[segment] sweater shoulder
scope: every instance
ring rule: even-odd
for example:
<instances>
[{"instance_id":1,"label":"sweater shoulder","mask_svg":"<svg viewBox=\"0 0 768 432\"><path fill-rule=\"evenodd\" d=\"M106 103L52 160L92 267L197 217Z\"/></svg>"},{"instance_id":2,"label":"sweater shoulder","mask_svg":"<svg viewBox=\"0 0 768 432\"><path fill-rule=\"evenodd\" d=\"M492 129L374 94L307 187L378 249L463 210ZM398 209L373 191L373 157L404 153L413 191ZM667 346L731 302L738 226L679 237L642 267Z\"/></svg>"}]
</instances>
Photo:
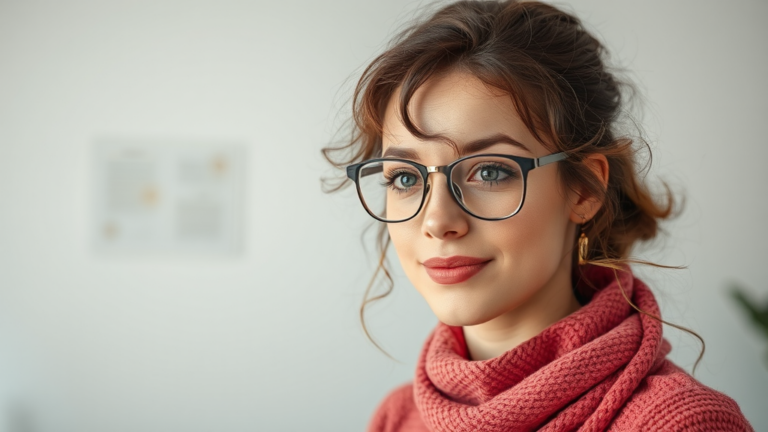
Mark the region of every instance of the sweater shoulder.
<instances>
[{"instance_id":1,"label":"sweater shoulder","mask_svg":"<svg viewBox=\"0 0 768 432\"><path fill-rule=\"evenodd\" d=\"M614 423L615 430L649 430L669 432L676 431L738 431L753 432L752 428L735 401L726 395L702 384L670 361L666 360L654 374L647 376L626 404Z\"/></svg>"},{"instance_id":2,"label":"sweater shoulder","mask_svg":"<svg viewBox=\"0 0 768 432\"><path fill-rule=\"evenodd\" d=\"M420 415L414 403L413 388L413 383L408 383L397 387L388 393L384 399L380 402L374 413L368 425L367 432L421 432L426 430L421 421Z\"/></svg>"}]
</instances>

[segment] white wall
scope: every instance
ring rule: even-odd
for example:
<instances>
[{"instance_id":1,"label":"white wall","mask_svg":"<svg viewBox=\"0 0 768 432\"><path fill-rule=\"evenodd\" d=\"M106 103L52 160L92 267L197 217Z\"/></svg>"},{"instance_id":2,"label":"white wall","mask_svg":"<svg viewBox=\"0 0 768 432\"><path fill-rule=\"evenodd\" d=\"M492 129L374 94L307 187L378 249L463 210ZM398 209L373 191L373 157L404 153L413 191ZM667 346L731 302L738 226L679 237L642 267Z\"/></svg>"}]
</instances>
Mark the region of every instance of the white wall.
<instances>
[{"instance_id":1,"label":"white wall","mask_svg":"<svg viewBox=\"0 0 768 432\"><path fill-rule=\"evenodd\" d=\"M389 360L366 341L357 322L357 308L374 260L362 253L360 234L368 221L350 191L331 196L321 194L318 177L331 172L318 154L344 116L351 83L418 4L400 1L263 2L203 1L58 2L0 0L0 431L91 432L363 430L375 405L391 387L410 379L422 341L437 321L398 269L396 294L372 309L371 330L400 363ZM633 70L648 102L645 125L655 151L653 178L659 174L687 196L687 211L668 228L670 236L644 257L670 264L688 264L688 271L646 271L669 320L695 328L707 341L707 355L696 377L735 398L757 430L767 430L768 370L761 359L768 348L726 296L725 287L731 279L747 285L759 299L767 300L768 216L765 124L768 114L767 2L694 2L582 0L569 6L604 37L618 62ZM243 254L229 258L104 258L89 249L90 145L100 136L181 140L222 140L248 143L248 176ZM670 329L674 360L689 369L698 351L694 338Z\"/></svg>"}]
</instances>

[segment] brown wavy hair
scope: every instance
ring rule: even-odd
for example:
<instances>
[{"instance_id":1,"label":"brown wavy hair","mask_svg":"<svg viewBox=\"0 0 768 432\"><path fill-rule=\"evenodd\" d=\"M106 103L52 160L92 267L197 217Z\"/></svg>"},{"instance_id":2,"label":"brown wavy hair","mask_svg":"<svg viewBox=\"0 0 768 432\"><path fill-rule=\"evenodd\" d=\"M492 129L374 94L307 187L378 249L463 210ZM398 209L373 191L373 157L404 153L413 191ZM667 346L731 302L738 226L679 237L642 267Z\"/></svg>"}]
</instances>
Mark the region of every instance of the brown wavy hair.
<instances>
[{"instance_id":1,"label":"brown wavy hair","mask_svg":"<svg viewBox=\"0 0 768 432\"><path fill-rule=\"evenodd\" d=\"M637 242L653 239L659 231L659 222L674 215L675 199L665 183L663 196L655 197L641 179L650 165L650 149L644 140L621 135L627 96L634 94L632 86L619 80L606 64L608 54L605 47L585 29L579 19L546 3L509 1L460 1L443 7L424 20L409 27L397 36L386 51L377 57L364 71L355 89L352 106L353 125L350 138L340 145L323 148L323 156L336 167L342 169L349 164L381 156L383 120L386 106L392 97L398 96L398 109L405 127L415 136L422 139L432 139L414 124L406 107L419 87L436 75L459 71L471 73L487 85L508 94L525 125L535 137L553 152L567 152L569 157L559 163L558 168L563 184L575 191L597 196L603 204L595 216L581 227L589 239L589 263L621 270L622 265L632 262L663 266L629 258L630 251ZM360 313L364 331L370 337L363 318L367 304L389 294L394 286L387 266L386 253L390 241L385 224L381 224L378 237L379 265L366 290ZM604 154L609 164L609 179L606 187L582 161L590 154ZM371 298L371 290L378 275L383 273L388 281L387 290ZM335 182L325 179L326 191L335 191L350 183L346 178ZM574 263L578 251L574 237ZM581 266L574 266L577 278ZM639 158L640 150L648 157Z\"/></svg>"}]
</instances>

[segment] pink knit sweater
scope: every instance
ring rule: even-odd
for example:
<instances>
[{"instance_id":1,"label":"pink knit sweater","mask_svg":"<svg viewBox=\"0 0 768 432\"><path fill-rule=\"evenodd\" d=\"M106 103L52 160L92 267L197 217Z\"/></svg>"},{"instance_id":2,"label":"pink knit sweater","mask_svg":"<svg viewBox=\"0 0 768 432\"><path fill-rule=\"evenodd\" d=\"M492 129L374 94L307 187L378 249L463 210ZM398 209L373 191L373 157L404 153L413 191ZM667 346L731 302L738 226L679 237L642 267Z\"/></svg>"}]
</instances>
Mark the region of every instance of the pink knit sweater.
<instances>
[{"instance_id":1,"label":"pink knit sweater","mask_svg":"<svg viewBox=\"0 0 768 432\"><path fill-rule=\"evenodd\" d=\"M640 309L658 316L659 310L651 291L629 271L616 272L593 266L587 272L587 279L599 289L588 304L519 346L495 358L483 361L470 361L461 328L439 324L426 341L419 359L414 382L395 389L380 404L369 425L368 432L471 432L532 431L753 431L734 400L703 385L665 358L670 349L658 321L634 311L622 296L619 284Z\"/></svg>"}]
</instances>

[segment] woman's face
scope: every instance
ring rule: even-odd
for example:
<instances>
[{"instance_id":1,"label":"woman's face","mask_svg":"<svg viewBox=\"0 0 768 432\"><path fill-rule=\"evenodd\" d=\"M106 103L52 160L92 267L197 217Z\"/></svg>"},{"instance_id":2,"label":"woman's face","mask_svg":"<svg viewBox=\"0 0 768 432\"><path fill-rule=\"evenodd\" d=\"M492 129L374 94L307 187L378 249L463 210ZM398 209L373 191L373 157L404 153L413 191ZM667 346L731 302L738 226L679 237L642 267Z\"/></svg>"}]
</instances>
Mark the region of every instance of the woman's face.
<instances>
[{"instance_id":1,"label":"woman's face","mask_svg":"<svg viewBox=\"0 0 768 432\"><path fill-rule=\"evenodd\" d=\"M544 308L555 291L547 288L554 284L570 284L571 259L574 246L575 220L580 221L580 211L574 208L577 199L562 186L556 163L529 171L525 203L519 213L509 219L498 221L480 220L464 212L452 198L443 173L429 174L430 190L419 215L405 222L388 224L388 230L404 271L416 288L424 297L440 321L450 325L476 325L526 309L528 313L536 313L535 308ZM397 112L397 95L391 99L384 118L383 153L385 157L397 150L411 150L415 161L427 166L446 165L461 157L471 154L496 153L536 158L552 153L530 133L516 112L509 96L491 90L470 74L455 72L431 80L418 89L409 106L409 111L415 124L425 132L447 137L457 145L459 153L443 140L420 141L404 127ZM467 152L466 144L480 139L503 135L523 146L498 141L479 151ZM474 259L471 266L461 256Z\"/></svg>"}]
</instances>

